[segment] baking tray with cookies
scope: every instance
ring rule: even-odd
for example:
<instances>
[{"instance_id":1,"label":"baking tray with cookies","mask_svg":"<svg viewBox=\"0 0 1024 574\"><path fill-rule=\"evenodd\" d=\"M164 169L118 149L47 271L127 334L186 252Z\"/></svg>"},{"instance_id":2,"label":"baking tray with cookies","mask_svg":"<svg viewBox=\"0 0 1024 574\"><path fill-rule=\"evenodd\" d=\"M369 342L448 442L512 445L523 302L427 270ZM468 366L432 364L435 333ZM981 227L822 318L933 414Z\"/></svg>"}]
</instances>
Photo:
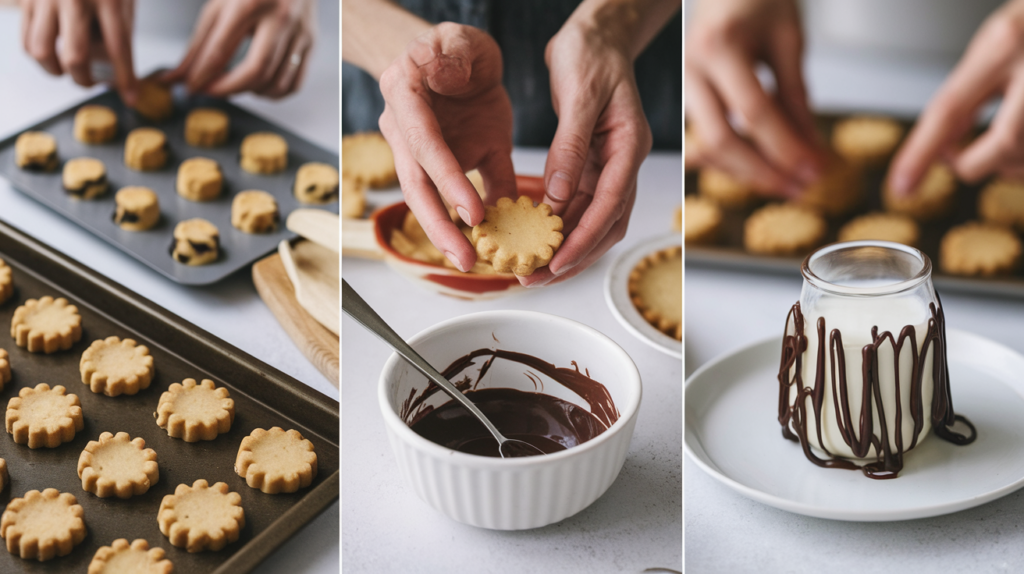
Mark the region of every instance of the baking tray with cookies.
<instances>
[{"instance_id":1,"label":"baking tray with cookies","mask_svg":"<svg viewBox=\"0 0 1024 574\"><path fill-rule=\"evenodd\" d=\"M0 222L0 325L12 325L12 337L0 342L1 399L7 404L6 425L0 447L9 480L0 494L0 503L5 509L0 530L9 551L0 551L0 572L85 571L92 560L132 551L148 561L171 560L175 572L247 573L339 498L339 405L335 401L47 247L14 228ZM151 552L122 544L100 551L120 539L146 541ZM39 532L33 522L46 515L47 529Z\"/></svg>"},{"instance_id":2,"label":"baking tray with cookies","mask_svg":"<svg viewBox=\"0 0 1024 574\"><path fill-rule=\"evenodd\" d=\"M891 155L844 162L845 166L826 172L822 185L809 189L803 202L824 217L825 231L805 246L795 248L786 254L772 254L747 235L752 216L765 210L766 204L777 203L755 198L749 191L714 169L702 168L686 172L685 181L689 227L685 253L686 264L768 273L798 274L804 256L819 245L839 240L888 238L913 244L932 259L934 284L939 289L974 294L1024 298L1024 272L1020 268L1020 235L1006 222L992 222L993 203L1014 194L1024 196L1024 184L1004 182L996 178L972 185L957 180L948 169L933 167L921 185L928 187L925 201L900 201L885 197L884 182ZM834 147L862 137L865 130L888 130L888 136L872 133L890 141L892 149L909 132L914 120L847 110L817 114L818 127ZM991 267L988 261L964 261L956 255L979 237L984 241L995 241L1009 253L1004 263ZM720 213L720 224L710 232L692 235L703 222L691 219L698 211ZM846 133L838 134L834 128L838 125ZM867 237L879 234L879 226L884 237ZM982 210L979 202L991 204Z\"/></svg>"},{"instance_id":3,"label":"baking tray with cookies","mask_svg":"<svg viewBox=\"0 0 1024 574\"><path fill-rule=\"evenodd\" d=\"M0 142L0 172L15 187L180 284L201 285L215 283L274 250L281 240L295 237L283 224L289 213L300 207L316 207L338 213L338 156L225 100L186 95L180 86L173 90L155 86L152 93L164 95L164 109L128 109L114 91L103 92ZM39 154L55 144L56 161L25 164L25 150L34 147ZM17 145L20 136L31 131L37 140Z\"/></svg>"}]
</instances>

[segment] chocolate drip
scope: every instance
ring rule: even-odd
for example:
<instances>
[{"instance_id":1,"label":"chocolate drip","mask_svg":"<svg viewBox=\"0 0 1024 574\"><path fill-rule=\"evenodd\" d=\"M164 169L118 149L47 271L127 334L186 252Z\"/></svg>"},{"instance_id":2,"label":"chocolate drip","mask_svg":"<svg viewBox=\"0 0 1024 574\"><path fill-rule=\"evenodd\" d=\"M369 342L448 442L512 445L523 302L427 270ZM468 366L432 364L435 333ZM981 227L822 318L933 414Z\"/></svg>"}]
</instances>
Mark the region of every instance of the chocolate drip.
<instances>
[{"instance_id":1,"label":"chocolate drip","mask_svg":"<svg viewBox=\"0 0 1024 574\"><path fill-rule=\"evenodd\" d=\"M808 344L802 312L798 301L787 315L778 379L780 386L778 417L784 437L800 443L807 458L816 465L827 468L860 469L868 478L881 479L896 478L903 467L903 454L916 446L920 432L924 428L923 372L931 345L934 387L930 416L934 432L942 439L957 445L967 445L976 439L976 429L967 419L954 413L949 384L944 315L940 305L929 304L931 315L920 352L917 347L916 330L912 325L904 326L898 337L887 331L879 334L877 326L872 328L872 343L862 347L862 374L861 409L854 420L849 401L845 351L840 330L833 329L826 340L826 322L824 316L819 318L815 327L818 335L817 358L813 387L803 385L802 358ZM875 461L860 465L848 459L834 455L824 448L822 437L822 410L826 388L826 351L832 382L832 400L841 437L857 458L867 458L873 446L877 457ZM887 341L893 346L896 403L894 445L890 444L879 375L878 349ZM913 421L913 439L908 447L903 444L902 428L903 412L901 382L910 384L910 415ZM808 397L814 410L817 444L829 458L820 458L812 452L808 435L806 407ZM908 343L912 356L910 381L900 381L899 360L904 347ZM959 420L971 430L968 436L950 429ZM795 386L796 398L791 405L789 399L791 386ZM876 435L872 402L878 415L878 431ZM793 335L788 335L790 323L794 327Z\"/></svg>"}]
</instances>

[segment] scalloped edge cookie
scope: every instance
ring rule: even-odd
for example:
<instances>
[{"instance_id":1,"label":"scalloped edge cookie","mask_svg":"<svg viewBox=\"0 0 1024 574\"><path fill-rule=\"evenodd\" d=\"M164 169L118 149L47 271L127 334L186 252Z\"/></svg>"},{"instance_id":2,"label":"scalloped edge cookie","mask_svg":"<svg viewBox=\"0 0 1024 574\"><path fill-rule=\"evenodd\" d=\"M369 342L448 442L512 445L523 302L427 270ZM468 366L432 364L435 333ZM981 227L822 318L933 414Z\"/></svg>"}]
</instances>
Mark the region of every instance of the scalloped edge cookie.
<instances>
[{"instance_id":1,"label":"scalloped edge cookie","mask_svg":"<svg viewBox=\"0 0 1024 574\"><path fill-rule=\"evenodd\" d=\"M536 206L529 196L521 196L514 202L509 198L500 198L495 206L486 206L484 220L472 229L472 239L480 258L491 263L497 272L511 272L518 276L527 276L550 262L564 238L561 232L563 225L562 219L553 213L550 205L541 203Z\"/></svg>"},{"instance_id":2,"label":"scalloped edge cookie","mask_svg":"<svg viewBox=\"0 0 1024 574\"><path fill-rule=\"evenodd\" d=\"M629 276L628 287L630 298L636 308L648 323L667 335L681 341L682 337L682 247L671 247L650 254L645 257L634 267ZM642 284L648 272L656 267L674 261L679 260L679 281L678 285L668 283L668 279L653 278L660 283L657 287L658 291L669 290L675 290L679 298L678 311L679 317L670 317L661 306L659 301L649 301L645 296Z\"/></svg>"},{"instance_id":3,"label":"scalloped edge cookie","mask_svg":"<svg viewBox=\"0 0 1024 574\"><path fill-rule=\"evenodd\" d=\"M37 299L29 299L16 309L12 319L11 334L18 347L26 348L29 352L50 354L59 351L69 349L82 338L81 317L76 306L71 304L63 297L55 299L49 295ZM58 325L39 325L35 319L40 310L52 306L57 307L67 316L67 320Z\"/></svg>"},{"instance_id":4,"label":"scalloped edge cookie","mask_svg":"<svg viewBox=\"0 0 1024 574\"><path fill-rule=\"evenodd\" d=\"M108 546L103 546L98 549L88 567L87 574L172 574L174 570L173 563L167 558L164 550L159 547L150 548L148 542L143 539L135 539L129 544L125 537L114 541Z\"/></svg>"},{"instance_id":5,"label":"scalloped edge cookie","mask_svg":"<svg viewBox=\"0 0 1024 574\"><path fill-rule=\"evenodd\" d=\"M82 481L82 489L101 498L115 497L125 499L144 494L159 481L159 470L156 452L150 448L145 448L145 440L140 437L133 439L125 432L119 432L115 435L109 432L102 432L97 441L90 441L80 455L76 472ZM133 456L134 460L121 454L114 453L120 465L134 467L118 474L131 474L131 478L117 479L109 477L103 466L97 466L97 458L101 458L99 453L108 449L128 450L134 448L139 456ZM107 459L107 465L112 463Z\"/></svg>"},{"instance_id":6,"label":"scalloped edge cookie","mask_svg":"<svg viewBox=\"0 0 1024 574\"><path fill-rule=\"evenodd\" d=\"M943 237L940 244L940 266L944 272L956 275L967 276L993 277L1007 274L1019 267L1022 259L1022 242L1009 228L986 222L971 221L949 229Z\"/></svg>"},{"instance_id":7,"label":"scalloped edge cookie","mask_svg":"<svg viewBox=\"0 0 1024 574\"><path fill-rule=\"evenodd\" d=\"M72 494L60 492L52 487L41 491L35 490L27 491L23 497L12 499L0 519L0 537L5 538L8 551L24 559L36 559L41 562L69 554L73 548L84 540L87 532L83 518L85 512ZM34 532L26 533L19 528L19 518L37 513L43 512L53 515L48 522L48 531L43 534Z\"/></svg>"},{"instance_id":8,"label":"scalloped edge cookie","mask_svg":"<svg viewBox=\"0 0 1024 574\"><path fill-rule=\"evenodd\" d=\"M96 340L84 351L80 360L81 381L88 386L92 392L112 397L123 394L128 395L137 394L140 390L148 388L155 373L154 360L146 346L137 344L133 339L121 339L115 336L100 340ZM130 352L130 359L120 356L116 358L119 366L115 375L111 376L109 365L103 364L109 360L102 355L104 350L119 347ZM124 363L128 360L135 364L131 371Z\"/></svg>"},{"instance_id":9,"label":"scalloped edge cookie","mask_svg":"<svg viewBox=\"0 0 1024 574\"><path fill-rule=\"evenodd\" d=\"M273 427L268 430L258 428L242 440L236 459L234 470L241 477L245 478L247 485L267 494L290 493L309 486L317 474L317 457L312 442L304 438L298 430L285 431L280 427ZM266 469L267 452L270 448L274 450L270 459L276 469ZM290 459L286 464L282 461L286 457Z\"/></svg>"},{"instance_id":10,"label":"scalloped edge cookie","mask_svg":"<svg viewBox=\"0 0 1024 574\"><path fill-rule=\"evenodd\" d=\"M180 438L187 442L197 442L201 440L213 440L219 435L229 431L235 415L234 403L226 387L217 387L211 379L204 379L198 384L195 379L188 378L179 383L174 383L161 395L156 413L158 426L165 429L172 438ZM191 413L182 413L176 402L176 398L191 393L205 393L204 402L219 401L219 409L215 417L198 417Z\"/></svg>"},{"instance_id":11,"label":"scalloped edge cookie","mask_svg":"<svg viewBox=\"0 0 1024 574\"><path fill-rule=\"evenodd\" d=\"M823 217L815 211L795 204L780 204L776 203L762 207L749 216L744 223L744 245L747 252L769 255L791 256L805 253L824 242L827 231L827 225Z\"/></svg>"},{"instance_id":12,"label":"scalloped edge cookie","mask_svg":"<svg viewBox=\"0 0 1024 574\"><path fill-rule=\"evenodd\" d=\"M200 479L195 481L191 487L186 484L179 484L172 495L165 495L160 505L157 518L160 530L174 546L186 549L190 554L207 550L217 551L223 549L228 543L235 542L239 537L240 531L245 525L244 510L241 506L241 497L238 493L230 492L227 484L221 481L210 486L206 480ZM224 508L223 516L211 524L190 524L178 516L177 509L182 502L194 497L212 497L221 501ZM210 510L210 501L206 500L204 505L206 510ZM206 512L207 516L212 513Z\"/></svg>"},{"instance_id":13,"label":"scalloped edge cookie","mask_svg":"<svg viewBox=\"0 0 1024 574\"><path fill-rule=\"evenodd\" d=\"M11 367L9 359L10 359L8 352L4 349L0 349L0 392L2 392L6 384L10 382L12 375Z\"/></svg>"},{"instance_id":14,"label":"scalloped edge cookie","mask_svg":"<svg viewBox=\"0 0 1024 574\"><path fill-rule=\"evenodd\" d=\"M41 383L33 387L25 387L20 390L18 397L12 397L9 401L5 416L6 429L16 444L26 444L30 449L43 448L54 448L73 440L76 433L84 429L84 420L79 398L74 394L66 394L65 387L58 385L52 388L47 383ZM40 426L33 420L27 420L22 416L21 409L26 401L33 402L31 397L48 393L64 399L65 405L57 424L50 423Z\"/></svg>"}]
</instances>

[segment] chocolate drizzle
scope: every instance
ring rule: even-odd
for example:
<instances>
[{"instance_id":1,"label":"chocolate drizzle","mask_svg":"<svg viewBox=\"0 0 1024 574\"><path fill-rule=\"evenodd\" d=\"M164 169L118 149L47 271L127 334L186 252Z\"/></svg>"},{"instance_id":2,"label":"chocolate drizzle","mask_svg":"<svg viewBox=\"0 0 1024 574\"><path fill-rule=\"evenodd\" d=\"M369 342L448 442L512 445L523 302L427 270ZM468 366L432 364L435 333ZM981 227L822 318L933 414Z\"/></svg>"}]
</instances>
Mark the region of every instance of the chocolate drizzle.
<instances>
[{"instance_id":1,"label":"chocolate drizzle","mask_svg":"<svg viewBox=\"0 0 1024 574\"><path fill-rule=\"evenodd\" d=\"M778 380L780 385L778 416L784 438L800 443L807 458L816 465L827 468L860 469L869 479L895 479L903 466L903 454L915 447L925 423L925 407L923 403L923 376L930 345L932 358L934 389L930 413L932 428L940 438L957 445L967 445L976 439L976 429L967 419L954 413L949 384L944 315L940 304L931 303L929 307L931 315L920 351L918 351L916 328L911 325L903 327L898 337L887 331L879 333L877 327L871 328L872 343L862 347L862 374L861 409L854 420L849 401L845 353L840 330L833 328L826 340L826 319L819 316L816 326L818 339L813 387L805 386L802 373L802 360L808 344L802 311L798 301L787 316ZM877 460L862 465L831 453L825 448L822 438L822 413L827 383L825 373L826 364L830 368L832 384L832 400L841 437L857 458L867 458L874 446ZM894 349L895 399L896 403L894 445L890 444L879 376L878 350L887 340ZM913 440L906 447L903 443L902 424L904 413L901 397L899 360L905 345L909 345L912 361L909 413L913 421ZM817 444L829 458L820 458L812 452L808 436L807 401L809 397L814 410ZM970 428L970 435L959 434L950 428L958 421ZM795 387L796 399L790 404L790 387ZM872 412L872 404L877 412L878 434L874 430L876 419ZM793 334L787 334L792 320Z\"/></svg>"}]
</instances>

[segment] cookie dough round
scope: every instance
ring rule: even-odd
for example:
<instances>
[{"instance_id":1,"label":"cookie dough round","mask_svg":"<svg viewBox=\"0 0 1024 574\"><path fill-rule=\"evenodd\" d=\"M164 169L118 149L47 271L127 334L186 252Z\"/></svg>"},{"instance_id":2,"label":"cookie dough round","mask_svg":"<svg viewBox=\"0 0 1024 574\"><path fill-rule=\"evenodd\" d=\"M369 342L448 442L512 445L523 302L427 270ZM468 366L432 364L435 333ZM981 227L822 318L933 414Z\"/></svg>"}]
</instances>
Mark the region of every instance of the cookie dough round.
<instances>
[{"instance_id":1,"label":"cookie dough round","mask_svg":"<svg viewBox=\"0 0 1024 574\"><path fill-rule=\"evenodd\" d=\"M180 196L192 201L210 201L217 198L221 192L223 184L223 175L217 162L211 159L200 157L187 159L179 166L176 183L176 190Z\"/></svg>"},{"instance_id":2,"label":"cookie dough round","mask_svg":"<svg viewBox=\"0 0 1024 574\"><path fill-rule=\"evenodd\" d=\"M108 188L108 181L105 166L102 161L93 158L83 157L69 160L65 163L62 175L62 184L66 192L73 197L85 200L93 199L105 193Z\"/></svg>"},{"instance_id":3,"label":"cookie dough round","mask_svg":"<svg viewBox=\"0 0 1024 574\"><path fill-rule=\"evenodd\" d=\"M167 159L167 142L165 134L160 129L145 127L132 130L128 135L125 142L124 161L125 165L131 169L139 171L151 171L163 168Z\"/></svg>"},{"instance_id":4,"label":"cookie dough round","mask_svg":"<svg viewBox=\"0 0 1024 574\"><path fill-rule=\"evenodd\" d=\"M76 433L84 429L84 420L79 398L73 394L66 394L66 389L59 385L51 388L43 382L33 387L23 387L16 396L8 402L5 418L6 429L16 444L27 445L30 449L45 448L55 448L74 439Z\"/></svg>"},{"instance_id":5,"label":"cookie dough round","mask_svg":"<svg viewBox=\"0 0 1024 574\"><path fill-rule=\"evenodd\" d=\"M159 472L156 451L145 447L145 440L141 438L131 439L128 433L120 432L115 435L109 432L103 432L96 441L90 441L81 454L78 462L77 473L82 482L82 489L101 498L115 497L125 499L144 494L159 481Z\"/></svg>"},{"instance_id":6,"label":"cookie dough round","mask_svg":"<svg viewBox=\"0 0 1024 574\"><path fill-rule=\"evenodd\" d=\"M343 178L341 182L341 214L343 218L356 219L361 218L366 210L366 199L365 184L356 180L347 178Z\"/></svg>"},{"instance_id":7,"label":"cookie dough round","mask_svg":"<svg viewBox=\"0 0 1024 574\"><path fill-rule=\"evenodd\" d=\"M1024 182L1018 180L998 179L988 184L982 191L978 200L978 213L983 220L1002 225L1015 227L1018 231L1024 231Z\"/></svg>"},{"instance_id":8,"label":"cookie dough round","mask_svg":"<svg viewBox=\"0 0 1024 574\"><path fill-rule=\"evenodd\" d=\"M160 220L160 208L157 194L151 189L141 186L131 186L120 189L115 196L116 209L113 218L114 222L122 229L128 231L142 231L152 228Z\"/></svg>"},{"instance_id":9,"label":"cookie dough round","mask_svg":"<svg viewBox=\"0 0 1024 574\"><path fill-rule=\"evenodd\" d=\"M197 442L203 440L213 440L220 434L226 433L230 430L235 414L234 402L226 388L216 386L212 380L204 379L200 384L194 379L188 378L179 383L174 383L161 395L157 409L157 425L166 430L171 438L180 438L187 442Z\"/></svg>"},{"instance_id":10,"label":"cookie dough round","mask_svg":"<svg viewBox=\"0 0 1024 574\"><path fill-rule=\"evenodd\" d=\"M117 132L117 117L113 110L106 106L94 105L81 106L75 115L74 126L74 136L78 141L88 144L100 144L113 140Z\"/></svg>"},{"instance_id":11,"label":"cookie dough round","mask_svg":"<svg viewBox=\"0 0 1024 574\"><path fill-rule=\"evenodd\" d=\"M511 272L518 276L529 276L538 268L548 264L563 241L563 223L560 217L553 214L550 206L544 203L534 206L532 198L521 195L516 201L506 198L500 198L495 206L486 206L484 220L471 231L478 257L491 263L497 272Z\"/></svg>"},{"instance_id":12,"label":"cookie dough round","mask_svg":"<svg viewBox=\"0 0 1024 574\"><path fill-rule=\"evenodd\" d=\"M38 299L29 299L15 310L12 320L11 334L16 344L32 353L42 352L48 354L69 349L82 337L81 317L76 306L69 304L65 298L54 298L50 296L45 296Z\"/></svg>"},{"instance_id":13,"label":"cookie dough round","mask_svg":"<svg viewBox=\"0 0 1024 574\"><path fill-rule=\"evenodd\" d=\"M855 116L841 120L834 125L832 133L832 146L842 157L851 162L871 166L882 164L890 157L903 137L904 129L896 120L887 117L871 116Z\"/></svg>"},{"instance_id":14,"label":"cookie dough round","mask_svg":"<svg viewBox=\"0 0 1024 574\"><path fill-rule=\"evenodd\" d=\"M288 146L284 138L277 134L269 132L258 132L245 137L241 145L241 166L245 171L256 174L273 174L283 170L287 167Z\"/></svg>"},{"instance_id":15,"label":"cookie dough round","mask_svg":"<svg viewBox=\"0 0 1024 574\"><path fill-rule=\"evenodd\" d=\"M678 340L682 340L682 251L680 247L673 247L652 254L644 258L631 272L628 283L628 289L632 302L647 322L664 333Z\"/></svg>"},{"instance_id":16,"label":"cookie dough round","mask_svg":"<svg viewBox=\"0 0 1024 574\"><path fill-rule=\"evenodd\" d=\"M956 189L956 179L951 169L944 164L936 163L930 167L915 190L908 196L899 196L886 184L882 195L883 205L887 211L907 215L919 221L928 221L943 217L949 213L952 207Z\"/></svg>"},{"instance_id":17,"label":"cookie dough round","mask_svg":"<svg viewBox=\"0 0 1024 574\"><path fill-rule=\"evenodd\" d=\"M747 251L758 254L786 256L801 255L820 245L824 241L827 230L827 225L823 217L813 210L793 204L770 204L754 212L746 221L744 227L744 244Z\"/></svg>"},{"instance_id":18,"label":"cookie dough round","mask_svg":"<svg viewBox=\"0 0 1024 574\"><path fill-rule=\"evenodd\" d=\"M219 256L219 232L216 226L204 219L196 218L180 222L175 226L171 255L177 261L186 265L195 266L207 264L216 261Z\"/></svg>"},{"instance_id":19,"label":"cookie dough round","mask_svg":"<svg viewBox=\"0 0 1024 574\"><path fill-rule=\"evenodd\" d=\"M372 188L381 188L388 187L397 182L397 174L392 151L385 138L378 132L363 132L342 137L342 168L344 177L360 181Z\"/></svg>"},{"instance_id":20,"label":"cookie dough round","mask_svg":"<svg viewBox=\"0 0 1024 574\"><path fill-rule=\"evenodd\" d=\"M0 304L2 304L13 295L13 276L11 268L0 258Z\"/></svg>"},{"instance_id":21,"label":"cookie dough round","mask_svg":"<svg viewBox=\"0 0 1024 574\"><path fill-rule=\"evenodd\" d=\"M704 197L690 195L685 197L685 223L683 228L686 245L710 244L715 242L721 229L723 215L721 210L716 203Z\"/></svg>"},{"instance_id":22,"label":"cookie dough round","mask_svg":"<svg viewBox=\"0 0 1024 574\"><path fill-rule=\"evenodd\" d=\"M793 203L812 209L828 217L838 217L849 213L854 210L864 201L864 171L863 167L833 154L829 159L820 178L805 188L799 196L794 199Z\"/></svg>"},{"instance_id":23,"label":"cookie dough round","mask_svg":"<svg viewBox=\"0 0 1024 574\"><path fill-rule=\"evenodd\" d=\"M222 111L211 108L197 108L188 114L185 124L185 140L190 145L200 147L215 147L224 144L227 140L229 133L229 119L227 114Z\"/></svg>"},{"instance_id":24,"label":"cookie dough round","mask_svg":"<svg viewBox=\"0 0 1024 574\"><path fill-rule=\"evenodd\" d=\"M231 215L232 225L237 229L246 233L265 233L275 230L280 220L280 216L277 203L273 196L265 191L253 190L239 192L233 199Z\"/></svg>"},{"instance_id":25,"label":"cookie dough round","mask_svg":"<svg viewBox=\"0 0 1024 574\"><path fill-rule=\"evenodd\" d=\"M151 79L144 79L138 82L137 100L135 110L146 119L155 122L161 122L171 117L173 113L173 98L169 87Z\"/></svg>"},{"instance_id":26,"label":"cookie dough round","mask_svg":"<svg viewBox=\"0 0 1024 574\"><path fill-rule=\"evenodd\" d=\"M742 209L753 203L757 197L752 188L748 185L736 179L728 173L712 168L705 168L700 171L698 178L698 191L701 196L713 201L725 209Z\"/></svg>"},{"instance_id":27,"label":"cookie dough round","mask_svg":"<svg viewBox=\"0 0 1024 574\"><path fill-rule=\"evenodd\" d=\"M339 189L339 174L337 169L330 165L316 162L311 162L302 165L297 172L293 193L300 203L311 204L326 204L337 200Z\"/></svg>"},{"instance_id":28,"label":"cookie dough round","mask_svg":"<svg viewBox=\"0 0 1024 574\"><path fill-rule=\"evenodd\" d=\"M222 550L227 544L237 540L245 524L244 511L241 505L241 498L238 493L230 492L226 483L220 482L210 486L206 480L199 479L191 487L186 484L179 484L172 495L165 495L160 505L157 518L160 530L174 546L185 549L190 553Z\"/></svg>"},{"instance_id":29,"label":"cookie dough round","mask_svg":"<svg viewBox=\"0 0 1024 574\"><path fill-rule=\"evenodd\" d=\"M4 538L9 552L23 559L34 559L42 562L70 554L73 548L85 539L87 532L83 519L84 511L73 495L50 488L41 491L33 490L26 492L23 497L11 499L0 519L0 537Z\"/></svg>"},{"instance_id":30,"label":"cookie dough round","mask_svg":"<svg viewBox=\"0 0 1024 574\"><path fill-rule=\"evenodd\" d=\"M309 486L317 473L317 457L312 443L295 430L286 431L279 427L272 427L269 431L258 428L242 440L234 467L236 473L246 480L247 485L267 494L290 493Z\"/></svg>"},{"instance_id":31,"label":"cookie dough round","mask_svg":"<svg viewBox=\"0 0 1024 574\"><path fill-rule=\"evenodd\" d=\"M140 390L148 388L155 371L153 358L146 346L137 344L133 339L120 339L114 335L105 339L94 341L83 354L80 361L81 381L88 386L92 392L112 397L122 395L136 395Z\"/></svg>"},{"instance_id":32,"label":"cookie dough round","mask_svg":"<svg viewBox=\"0 0 1024 574\"><path fill-rule=\"evenodd\" d=\"M4 349L0 349L0 392L2 392L6 384L10 382L12 375L8 352ZM0 486L0 493L4 489Z\"/></svg>"},{"instance_id":33,"label":"cookie dough round","mask_svg":"<svg viewBox=\"0 0 1024 574\"><path fill-rule=\"evenodd\" d=\"M899 243L910 246L916 246L920 237L919 225L912 218L899 214L876 212L856 217L844 225L838 232L838 241L878 240Z\"/></svg>"},{"instance_id":34,"label":"cookie dough round","mask_svg":"<svg viewBox=\"0 0 1024 574\"><path fill-rule=\"evenodd\" d=\"M1022 254L1022 243L1011 230L995 224L980 222L970 222L951 228L942 239L940 246L940 265L944 272L957 275L989 277L1008 274L1019 266Z\"/></svg>"},{"instance_id":35,"label":"cookie dough round","mask_svg":"<svg viewBox=\"0 0 1024 574\"><path fill-rule=\"evenodd\" d=\"M165 551L158 547L151 549L147 541L142 539L136 539L129 544L126 538L116 540L109 546L102 546L95 554L89 565L87 574L172 574L174 570L173 564L166 557Z\"/></svg>"},{"instance_id":36,"label":"cookie dough round","mask_svg":"<svg viewBox=\"0 0 1024 574\"><path fill-rule=\"evenodd\" d=\"M20 134L15 143L15 163L19 168L32 171L42 171L49 172L54 170L58 167L57 146L56 139L48 133L39 131L31 131Z\"/></svg>"}]
</instances>

